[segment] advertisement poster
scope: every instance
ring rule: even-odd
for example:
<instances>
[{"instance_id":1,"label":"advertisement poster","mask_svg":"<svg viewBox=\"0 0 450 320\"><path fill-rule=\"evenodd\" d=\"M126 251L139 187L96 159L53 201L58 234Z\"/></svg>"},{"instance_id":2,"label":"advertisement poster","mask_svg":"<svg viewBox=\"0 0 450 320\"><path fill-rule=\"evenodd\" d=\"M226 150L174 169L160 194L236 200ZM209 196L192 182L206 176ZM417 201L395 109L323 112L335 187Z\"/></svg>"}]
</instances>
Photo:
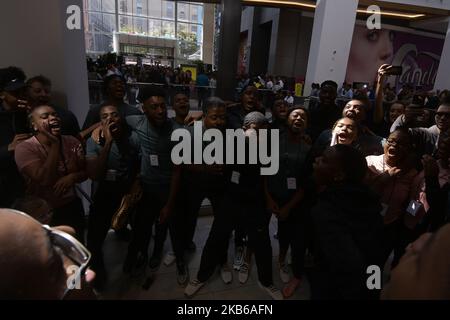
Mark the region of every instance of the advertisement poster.
<instances>
[{"instance_id":1,"label":"advertisement poster","mask_svg":"<svg viewBox=\"0 0 450 320\"><path fill-rule=\"evenodd\" d=\"M387 28L383 28L379 30L368 30L365 25L356 25L354 31L352 44L347 69L346 82L352 84L356 82L373 84L376 78L377 71L380 66L385 63L403 67L403 72L401 76L392 76L388 78L389 82L398 89L407 84L419 89L427 91L433 89L444 43L444 39L391 30Z\"/></svg>"}]
</instances>

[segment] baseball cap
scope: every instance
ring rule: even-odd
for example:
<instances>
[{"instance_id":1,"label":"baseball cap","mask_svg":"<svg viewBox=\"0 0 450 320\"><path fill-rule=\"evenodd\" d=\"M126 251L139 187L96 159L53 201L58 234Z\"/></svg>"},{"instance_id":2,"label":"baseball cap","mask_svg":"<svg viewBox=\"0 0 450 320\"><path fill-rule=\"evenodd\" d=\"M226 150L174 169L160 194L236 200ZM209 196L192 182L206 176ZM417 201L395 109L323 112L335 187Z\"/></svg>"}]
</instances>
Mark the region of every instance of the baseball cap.
<instances>
[{"instance_id":1,"label":"baseball cap","mask_svg":"<svg viewBox=\"0 0 450 320\"><path fill-rule=\"evenodd\" d=\"M14 78L5 84L3 88L4 91L16 91L26 86L25 82L23 80L16 78Z\"/></svg>"}]
</instances>

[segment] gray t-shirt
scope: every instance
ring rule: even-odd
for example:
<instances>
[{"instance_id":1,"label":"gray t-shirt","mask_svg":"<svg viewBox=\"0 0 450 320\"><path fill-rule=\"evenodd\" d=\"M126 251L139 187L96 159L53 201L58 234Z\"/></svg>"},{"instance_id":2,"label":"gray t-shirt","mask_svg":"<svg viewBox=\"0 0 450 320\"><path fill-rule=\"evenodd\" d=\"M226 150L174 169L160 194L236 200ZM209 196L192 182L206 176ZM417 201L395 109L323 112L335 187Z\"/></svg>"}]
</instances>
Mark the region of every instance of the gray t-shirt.
<instances>
[{"instance_id":1,"label":"gray t-shirt","mask_svg":"<svg viewBox=\"0 0 450 320\"><path fill-rule=\"evenodd\" d=\"M186 125L182 124L184 125L178 123L175 119L176 118L170 118L169 120L171 123L174 130L177 129L182 128L186 128Z\"/></svg>"},{"instance_id":2,"label":"gray t-shirt","mask_svg":"<svg viewBox=\"0 0 450 320\"><path fill-rule=\"evenodd\" d=\"M170 184L173 168L173 164L171 158L171 152L174 144L171 140L171 135L173 130L172 123L168 120L159 128L154 127L148 120L144 115L141 116L130 116L125 119L136 135L139 141L141 157L141 180L146 187L170 186Z\"/></svg>"},{"instance_id":3,"label":"gray t-shirt","mask_svg":"<svg viewBox=\"0 0 450 320\"><path fill-rule=\"evenodd\" d=\"M420 156L427 154L432 155L437 148L439 135L440 135L440 130L435 125L428 128L410 128L408 129L413 139L414 144L415 142L416 153ZM393 124L390 130L391 133L397 129L405 124L405 120L404 115L400 115Z\"/></svg>"},{"instance_id":4,"label":"gray t-shirt","mask_svg":"<svg viewBox=\"0 0 450 320\"><path fill-rule=\"evenodd\" d=\"M120 148L116 141L113 140L106 164L106 171L103 180L113 182L123 182L130 179L133 172L134 172L139 161L139 150L140 148L138 139L136 133L131 133L124 142L119 142ZM86 152L86 157L98 157L103 149L103 146L98 144L91 138L87 139Z\"/></svg>"}]
</instances>

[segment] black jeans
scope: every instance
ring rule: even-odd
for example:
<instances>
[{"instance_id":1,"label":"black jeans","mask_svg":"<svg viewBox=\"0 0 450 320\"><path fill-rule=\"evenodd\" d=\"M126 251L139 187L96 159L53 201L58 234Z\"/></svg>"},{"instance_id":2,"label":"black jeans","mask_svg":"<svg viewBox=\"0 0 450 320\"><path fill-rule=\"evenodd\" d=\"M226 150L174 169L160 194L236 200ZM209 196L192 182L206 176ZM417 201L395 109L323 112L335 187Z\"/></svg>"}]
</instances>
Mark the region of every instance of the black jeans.
<instances>
[{"instance_id":1,"label":"black jeans","mask_svg":"<svg viewBox=\"0 0 450 320\"><path fill-rule=\"evenodd\" d=\"M210 201L213 209L214 216L222 204L223 196L223 191L220 185L191 184L184 181L179 192L180 195L177 201L177 207L170 222L170 232L173 249L178 263L182 263L184 260L184 253L188 246L192 242L194 235L199 211L203 200L207 197Z\"/></svg>"},{"instance_id":2,"label":"black jeans","mask_svg":"<svg viewBox=\"0 0 450 320\"><path fill-rule=\"evenodd\" d=\"M227 251L229 238L236 221L240 220L244 222L248 234L249 240L248 247L254 251L258 274L259 281L265 286L273 285L272 276L272 250L270 241L268 225L270 220L270 216L265 209L262 195L258 195L254 197L242 197L237 194L231 194L226 192L224 196L223 204L217 212L208 238L202 253L200 268L197 277L199 281L203 282L209 279L213 273L216 266L222 262L223 253Z\"/></svg>"},{"instance_id":3,"label":"black jeans","mask_svg":"<svg viewBox=\"0 0 450 320\"><path fill-rule=\"evenodd\" d=\"M206 109L205 102L206 99L208 94L208 90L209 89L200 87L198 88L197 89L198 108L198 110L202 110L205 114L206 113Z\"/></svg>"},{"instance_id":4,"label":"black jeans","mask_svg":"<svg viewBox=\"0 0 450 320\"><path fill-rule=\"evenodd\" d=\"M168 198L169 190L169 186L160 186L157 188L153 188L149 189L148 187L144 186L143 196L137 207L136 213L131 223L133 232L131 242L130 242L128 255L131 257L136 257L139 251L146 256L148 255L148 249L152 233L152 227L159 216L161 209L166 205Z\"/></svg>"},{"instance_id":5,"label":"black jeans","mask_svg":"<svg viewBox=\"0 0 450 320\"><path fill-rule=\"evenodd\" d=\"M53 209L53 215L51 221L51 226L66 225L74 228L76 233L76 237L80 242L84 243L85 218L84 213L84 208L80 199L77 197L70 202L58 208Z\"/></svg>"},{"instance_id":6,"label":"black jeans","mask_svg":"<svg viewBox=\"0 0 450 320\"><path fill-rule=\"evenodd\" d=\"M304 270L304 258L308 241L308 231L310 228L306 214L298 208L291 209L291 211L287 219L283 221L278 220L278 237L280 249L280 252L287 252L290 245L291 248L292 268L294 276L299 279L303 276Z\"/></svg>"},{"instance_id":7,"label":"black jeans","mask_svg":"<svg viewBox=\"0 0 450 320\"><path fill-rule=\"evenodd\" d=\"M122 198L126 192L126 188L122 183L114 182L101 182L93 198L93 204L91 205L88 223L87 246L92 254L92 260L91 264L94 270L104 267L102 249L103 243L110 228L112 217L119 207L121 203Z\"/></svg>"}]
</instances>

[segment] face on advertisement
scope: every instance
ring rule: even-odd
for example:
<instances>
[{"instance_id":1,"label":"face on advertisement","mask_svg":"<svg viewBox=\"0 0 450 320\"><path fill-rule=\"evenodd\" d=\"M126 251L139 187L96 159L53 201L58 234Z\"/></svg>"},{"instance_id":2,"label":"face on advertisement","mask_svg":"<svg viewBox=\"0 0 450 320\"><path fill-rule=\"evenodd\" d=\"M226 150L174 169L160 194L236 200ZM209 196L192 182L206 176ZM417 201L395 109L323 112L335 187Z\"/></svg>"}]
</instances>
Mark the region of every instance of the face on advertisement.
<instances>
[{"instance_id":1,"label":"face on advertisement","mask_svg":"<svg viewBox=\"0 0 450 320\"><path fill-rule=\"evenodd\" d=\"M390 64L392 61L394 52L393 46L394 32L388 29L372 30L367 29L366 26L361 26L357 25L355 28L348 63L346 81L347 83L360 82L372 84L376 78L378 68L384 64Z\"/></svg>"}]
</instances>

